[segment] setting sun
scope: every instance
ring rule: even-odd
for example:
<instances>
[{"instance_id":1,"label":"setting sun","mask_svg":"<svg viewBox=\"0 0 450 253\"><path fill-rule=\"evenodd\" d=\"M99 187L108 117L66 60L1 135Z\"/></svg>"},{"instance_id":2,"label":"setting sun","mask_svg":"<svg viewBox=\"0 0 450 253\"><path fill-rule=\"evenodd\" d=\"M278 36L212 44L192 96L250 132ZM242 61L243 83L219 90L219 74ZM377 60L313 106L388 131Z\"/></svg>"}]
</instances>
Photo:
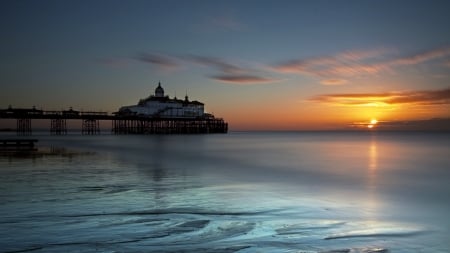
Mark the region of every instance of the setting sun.
<instances>
[{"instance_id":1,"label":"setting sun","mask_svg":"<svg viewBox=\"0 0 450 253\"><path fill-rule=\"evenodd\" d=\"M374 126L379 122L375 119L372 119L368 125L366 126L370 129L374 128Z\"/></svg>"}]
</instances>

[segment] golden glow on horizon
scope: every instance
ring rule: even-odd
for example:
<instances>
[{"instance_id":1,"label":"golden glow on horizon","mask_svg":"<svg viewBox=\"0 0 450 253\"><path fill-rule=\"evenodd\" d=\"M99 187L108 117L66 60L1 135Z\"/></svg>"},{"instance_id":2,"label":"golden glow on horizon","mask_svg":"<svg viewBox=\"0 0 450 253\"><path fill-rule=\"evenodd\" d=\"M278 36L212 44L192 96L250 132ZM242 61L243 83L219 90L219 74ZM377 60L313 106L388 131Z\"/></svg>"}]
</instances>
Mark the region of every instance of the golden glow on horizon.
<instances>
[{"instance_id":1,"label":"golden glow on horizon","mask_svg":"<svg viewBox=\"0 0 450 253\"><path fill-rule=\"evenodd\" d=\"M379 106L366 106L366 103L362 104L343 106L340 102L339 104L303 99L287 99L285 94L280 93L272 94L260 93L263 95L255 96L248 90L243 90L243 97L236 97L236 100L232 103L225 99L217 101L207 101L208 108L218 116L224 118L229 124L230 130L326 130L347 129L377 131L381 129L386 130L393 124L385 122L410 121L425 119L448 117L448 110L446 106L429 104L405 103L379 104ZM269 101L273 97L277 101L273 103L261 103L262 100ZM270 90L264 90L265 93Z\"/></svg>"}]
</instances>

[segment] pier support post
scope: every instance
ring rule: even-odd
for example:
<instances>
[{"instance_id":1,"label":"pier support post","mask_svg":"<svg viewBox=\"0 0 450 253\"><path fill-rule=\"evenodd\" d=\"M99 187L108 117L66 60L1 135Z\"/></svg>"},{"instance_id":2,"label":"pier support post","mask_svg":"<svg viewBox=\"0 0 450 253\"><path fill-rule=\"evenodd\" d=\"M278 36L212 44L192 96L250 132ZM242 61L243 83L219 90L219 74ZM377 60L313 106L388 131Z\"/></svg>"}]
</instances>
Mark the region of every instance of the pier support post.
<instances>
[{"instance_id":1,"label":"pier support post","mask_svg":"<svg viewBox=\"0 0 450 253\"><path fill-rule=\"evenodd\" d=\"M17 121L17 126L16 131L17 135L31 135L32 131L31 124L31 119L27 118L18 118Z\"/></svg>"},{"instance_id":2,"label":"pier support post","mask_svg":"<svg viewBox=\"0 0 450 253\"><path fill-rule=\"evenodd\" d=\"M96 134L100 134L99 120L93 119L83 119L82 126L82 134L92 135Z\"/></svg>"},{"instance_id":3,"label":"pier support post","mask_svg":"<svg viewBox=\"0 0 450 253\"><path fill-rule=\"evenodd\" d=\"M67 128L66 119L61 118L57 118L55 119L51 119L50 133L52 134L59 135L63 135L67 134Z\"/></svg>"},{"instance_id":4,"label":"pier support post","mask_svg":"<svg viewBox=\"0 0 450 253\"><path fill-rule=\"evenodd\" d=\"M128 133L127 124L127 120L121 119L114 119L112 124L113 124L112 128L112 132L115 134L126 134Z\"/></svg>"}]
</instances>

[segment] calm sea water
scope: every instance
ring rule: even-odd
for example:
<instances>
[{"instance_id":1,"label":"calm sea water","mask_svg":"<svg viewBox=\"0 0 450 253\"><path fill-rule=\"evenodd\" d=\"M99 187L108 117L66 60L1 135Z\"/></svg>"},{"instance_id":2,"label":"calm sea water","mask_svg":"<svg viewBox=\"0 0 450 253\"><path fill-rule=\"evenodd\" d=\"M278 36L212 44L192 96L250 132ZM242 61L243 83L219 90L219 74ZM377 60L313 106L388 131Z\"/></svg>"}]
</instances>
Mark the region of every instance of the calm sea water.
<instances>
[{"instance_id":1,"label":"calm sea water","mask_svg":"<svg viewBox=\"0 0 450 253\"><path fill-rule=\"evenodd\" d=\"M122 136L83 136L77 135L59 136L37 135L39 150L31 154L0 154L0 252L450 252L450 133L315 133L301 132L296 133L232 133L224 135Z\"/></svg>"}]
</instances>

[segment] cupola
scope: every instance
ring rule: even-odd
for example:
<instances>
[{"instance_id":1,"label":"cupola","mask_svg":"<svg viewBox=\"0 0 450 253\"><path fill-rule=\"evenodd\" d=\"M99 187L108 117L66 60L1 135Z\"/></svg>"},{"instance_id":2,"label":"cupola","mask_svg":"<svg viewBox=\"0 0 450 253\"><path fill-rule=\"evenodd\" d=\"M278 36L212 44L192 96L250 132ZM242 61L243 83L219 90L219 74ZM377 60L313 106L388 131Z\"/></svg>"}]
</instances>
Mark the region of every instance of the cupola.
<instances>
[{"instance_id":1,"label":"cupola","mask_svg":"<svg viewBox=\"0 0 450 253\"><path fill-rule=\"evenodd\" d=\"M164 90L161 86L161 84L159 81L158 86L155 90L155 97L164 97Z\"/></svg>"}]
</instances>

